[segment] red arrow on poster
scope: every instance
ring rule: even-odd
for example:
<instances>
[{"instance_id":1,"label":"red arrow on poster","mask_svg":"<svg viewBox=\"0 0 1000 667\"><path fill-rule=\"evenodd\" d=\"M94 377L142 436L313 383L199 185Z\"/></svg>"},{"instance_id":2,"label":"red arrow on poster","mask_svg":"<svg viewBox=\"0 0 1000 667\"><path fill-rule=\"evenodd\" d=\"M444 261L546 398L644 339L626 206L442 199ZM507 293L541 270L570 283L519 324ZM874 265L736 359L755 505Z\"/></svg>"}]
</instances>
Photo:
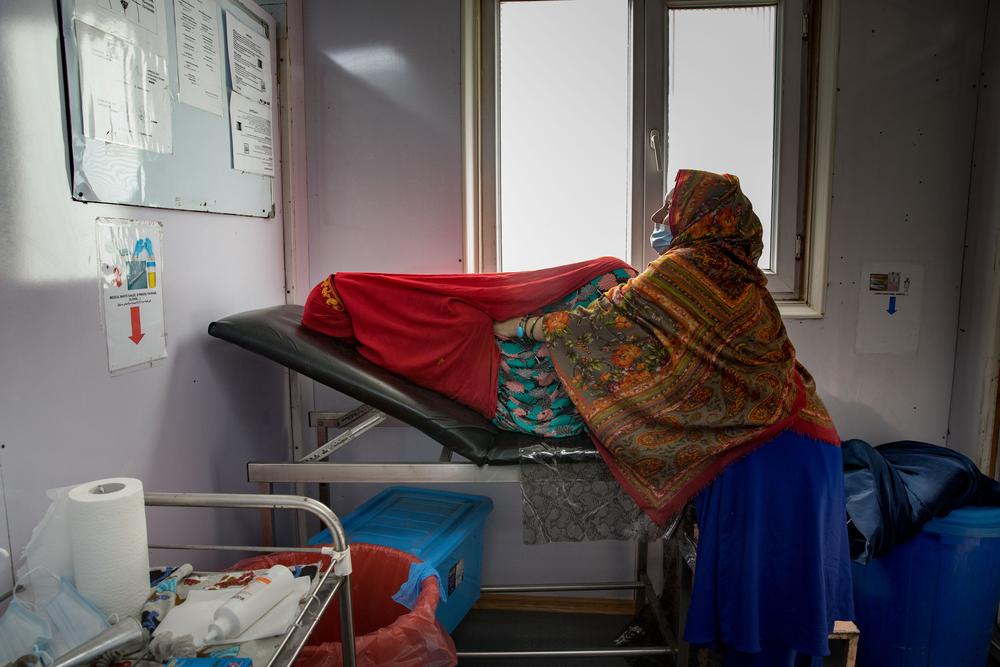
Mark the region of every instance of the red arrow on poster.
<instances>
[{"instance_id":1,"label":"red arrow on poster","mask_svg":"<svg viewBox=\"0 0 1000 667\"><path fill-rule=\"evenodd\" d=\"M140 307L136 306L130 307L131 321L132 334L128 338L138 345L144 335L141 331L140 311Z\"/></svg>"}]
</instances>

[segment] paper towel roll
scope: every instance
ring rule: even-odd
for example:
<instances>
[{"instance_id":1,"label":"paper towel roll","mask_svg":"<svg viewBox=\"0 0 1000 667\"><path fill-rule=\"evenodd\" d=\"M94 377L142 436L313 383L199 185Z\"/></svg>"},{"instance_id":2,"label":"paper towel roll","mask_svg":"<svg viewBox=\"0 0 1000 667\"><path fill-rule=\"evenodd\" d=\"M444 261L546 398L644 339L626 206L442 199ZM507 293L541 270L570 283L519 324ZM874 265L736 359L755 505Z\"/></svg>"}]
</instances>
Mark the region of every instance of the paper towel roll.
<instances>
[{"instance_id":1,"label":"paper towel roll","mask_svg":"<svg viewBox=\"0 0 1000 667\"><path fill-rule=\"evenodd\" d=\"M149 593L149 560L143 488L140 480L128 478L110 478L80 485L70 490L68 498L74 575L77 589L108 615L138 617L142 605Z\"/></svg>"}]
</instances>

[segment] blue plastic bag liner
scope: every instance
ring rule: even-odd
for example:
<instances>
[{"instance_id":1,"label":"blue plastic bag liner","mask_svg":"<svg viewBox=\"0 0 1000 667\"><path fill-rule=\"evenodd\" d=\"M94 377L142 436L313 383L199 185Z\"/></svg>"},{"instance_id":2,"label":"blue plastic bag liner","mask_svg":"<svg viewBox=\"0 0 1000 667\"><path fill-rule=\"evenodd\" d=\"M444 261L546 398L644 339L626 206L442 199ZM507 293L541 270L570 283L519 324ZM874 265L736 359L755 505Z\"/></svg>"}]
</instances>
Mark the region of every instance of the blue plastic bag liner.
<instances>
[{"instance_id":1,"label":"blue plastic bag liner","mask_svg":"<svg viewBox=\"0 0 1000 667\"><path fill-rule=\"evenodd\" d=\"M918 535L927 523L965 506L1000 506L1000 483L982 474L969 458L954 450L926 443L904 441L885 444L875 448L860 440L850 440L843 443L841 450L844 464L846 505L849 518L849 535L852 559L861 564L886 555L897 545L901 545ZM961 522L963 514L957 514L945 522L937 532L950 532L947 526ZM974 523L967 527L973 534L982 528ZM993 518L982 519L989 525ZM986 516L973 512L972 517Z\"/></svg>"},{"instance_id":2,"label":"blue plastic bag liner","mask_svg":"<svg viewBox=\"0 0 1000 667\"><path fill-rule=\"evenodd\" d=\"M414 608L421 591L422 582L428 577L435 577L438 581L441 593L441 603L445 602L447 598L447 589L443 584L441 577L436 568L429 564L421 562L411 564L407 581L403 583L398 591L392 596L393 600L411 610Z\"/></svg>"}]
</instances>

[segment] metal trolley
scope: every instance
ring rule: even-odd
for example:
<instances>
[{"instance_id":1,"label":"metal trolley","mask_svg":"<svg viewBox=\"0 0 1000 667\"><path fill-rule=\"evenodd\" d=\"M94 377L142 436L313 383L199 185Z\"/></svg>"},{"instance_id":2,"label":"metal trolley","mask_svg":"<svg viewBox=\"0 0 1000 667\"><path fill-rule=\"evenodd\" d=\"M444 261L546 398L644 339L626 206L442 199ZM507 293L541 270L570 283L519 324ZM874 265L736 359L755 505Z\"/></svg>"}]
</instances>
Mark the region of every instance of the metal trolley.
<instances>
[{"instance_id":1,"label":"metal trolley","mask_svg":"<svg viewBox=\"0 0 1000 667\"><path fill-rule=\"evenodd\" d=\"M266 667L289 667L295 660L333 598L339 594L343 664L347 667L355 667L356 661L351 595L351 563L349 547L340 520L329 508L311 498L288 495L230 494L222 493L169 493L145 492L145 506L233 508L271 510L282 509L302 511L313 514L332 535L332 546L324 548L279 548L263 546L197 545L150 545L150 549L217 550L251 552L309 552L329 556L331 560L329 567L319 574L310 594L290 630L282 639Z\"/></svg>"},{"instance_id":2,"label":"metal trolley","mask_svg":"<svg viewBox=\"0 0 1000 667\"><path fill-rule=\"evenodd\" d=\"M389 419L385 413L363 404L348 413L309 412L309 424L317 429L317 448L295 462L268 463L252 462L247 464L249 482L257 482L262 492L269 493L275 483L319 484L320 501L329 501L329 484L358 483L519 483L520 465L480 466L470 462L452 462L452 451L443 446L438 462L428 463L358 463L324 462L327 457ZM631 647L618 646L603 648L556 648L541 650L496 650L476 651L457 649L459 659L493 659L504 660L549 658L561 660L572 658L655 656L678 665L688 665L690 649L681 639L693 578L695 545L692 539L694 520L691 512L685 511L672 522L661 539L664 543L664 559L671 561L671 574L665 579L674 597L667 612L660 605L649 575L647 541L638 541L636 547L635 577L629 581L552 584L484 585L479 588L483 594L520 594L623 590L632 591L637 612L648 602L663 641L655 645ZM262 517L262 529L265 541L274 531L269 517ZM306 541L307 533L303 521L299 523L300 540ZM330 440L331 429L342 430Z\"/></svg>"}]
</instances>

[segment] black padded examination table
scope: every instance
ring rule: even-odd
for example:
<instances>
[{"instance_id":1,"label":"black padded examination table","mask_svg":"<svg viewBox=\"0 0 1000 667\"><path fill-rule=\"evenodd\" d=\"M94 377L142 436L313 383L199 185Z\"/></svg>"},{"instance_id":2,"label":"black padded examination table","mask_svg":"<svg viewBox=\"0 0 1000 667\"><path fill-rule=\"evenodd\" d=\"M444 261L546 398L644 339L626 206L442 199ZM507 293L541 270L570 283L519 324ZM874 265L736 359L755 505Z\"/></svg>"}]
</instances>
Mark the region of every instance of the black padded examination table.
<instances>
[{"instance_id":1,"label":"black padded examination table","mask_svg":"<svg viewBox=\"0 0 1000 667\"><path fill-rule=\"evenodd\" d=\"M284 305L241 313L211 323L208 330L210 335L259 354L420 430L453 452L479 465L518 464L520 448L546 441L540 437L501 430L475 411L438 393L414 384L368 361L350 346L301 326L303 306ZM559 439L557 449L597 453L587 436Z\"/></svg>"},{"instance_id":2,"label":"black padded examination table","mask_svg":"<svg viewBox=\"0 0 1000 667\"><path fill-rule=\"evenodd\" d=\"M500 430L480 414L438 393L416 385L364 359L354 348L301 326L302 306L284 305L241 313L213 322L209 327L209 334L267 358L359 401L363 405L347 413L310 413L310 426L317 428L318 446L313 452L287 462L247 463L248 479L271 493L274 484L296 484L296 495L304 495L306 483L319 483L320 501L329 500L329 484L352 483L453 483L521 482L521 448L540 446L556 460L576 462L601 459L589 437L550 439ZM416 428L442 445L442 456L434 463L360 463L324 461L330 454L378 424L388 416ZM505 659L660 656L676 655L679 664L687 664L687 647L675 639L682 634L682 612L669 621L659 604L651 604L663 642L653 646L538 650L458 651L459 658L501 658ZM657 596L647 572L647 542L638 541L633 581L480 586L483 595L550 592L632 590L637 610ZM682 564L676 568L679 578L677 609L685 609L691 574ZM664 549L664 555L672 553L679 564L688 543L675 539L676 549ZM273 532L270 518L261 517L265 541ZM680 537L677 519L663 538ZM341 430L341 434L325 442L330 428ZM304 521L298 528L300 541L307 537ZM452 452L465 458L468 462L451 462Z\"/></svg>"}]
</instances>

